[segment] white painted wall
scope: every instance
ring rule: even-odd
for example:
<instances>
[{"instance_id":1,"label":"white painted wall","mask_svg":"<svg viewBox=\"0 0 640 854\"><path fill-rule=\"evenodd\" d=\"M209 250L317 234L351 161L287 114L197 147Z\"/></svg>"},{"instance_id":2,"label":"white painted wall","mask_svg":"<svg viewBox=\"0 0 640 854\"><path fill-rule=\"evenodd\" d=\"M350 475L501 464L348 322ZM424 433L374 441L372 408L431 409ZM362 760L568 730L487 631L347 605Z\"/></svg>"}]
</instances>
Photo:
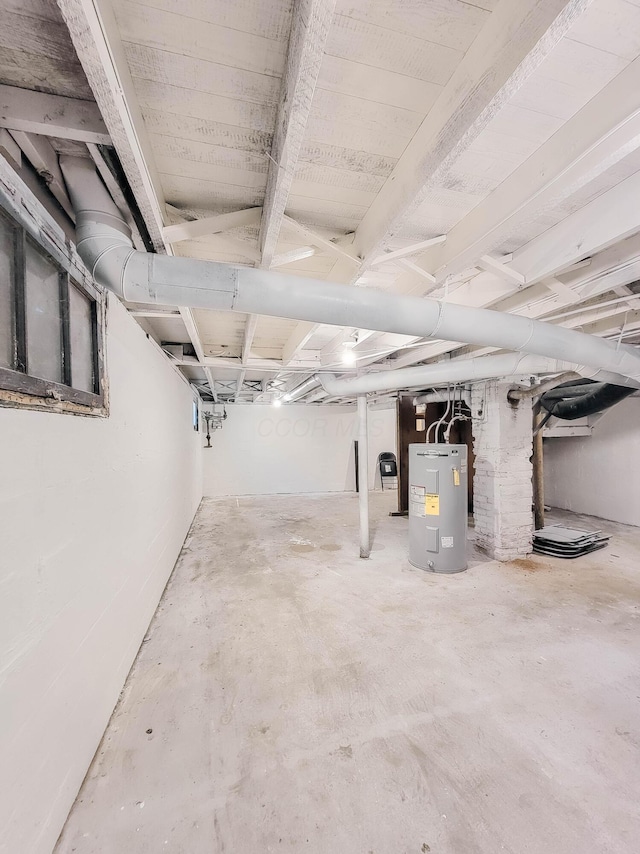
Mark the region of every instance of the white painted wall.
<instances>
[{"instance_id":1,"label":"white painted wall","mask_svg":"<svg viewBox=\"0 0 640 854\"><path fill-rule=\"evenodd\" d=\"M201 439L192 426L192 392L115 298L109 299L107 353L111 416L103 419L0 408L0 759L0 851L10 854L49 854L89 765L175 561L201 497Z\"/></svg>"},{"instance_id":2,"label":"white painted wall","mask_svg":"<svg viewBox=\"0 0 640 854\"><path fill-rule=\"evenodd\" d=\"M595 425L591 436L582 438L559 438L546 440L544 444L545 486L545 502L549 505L640 527L640 398L632 397L620 403L607 412Z\"/></svg>"},{"instance_id":3,"label":"white painted wall","mask_svg":"<svg viewBox=\"0 0 640 854\"><path fill-rule=\"evenodd\" d=\"M338 492L355 490L354 441L357 437L357 420L355 407L294 404L275 408L270 405L237 405L227 406L228 417L222 428L212 434L212 448L203 452L204 496L255 494ZM370 485L380 486L376 474L376 460L381 451L396 451L396 408L369 410L369 461Z\"/></svg>"}]
</instances>

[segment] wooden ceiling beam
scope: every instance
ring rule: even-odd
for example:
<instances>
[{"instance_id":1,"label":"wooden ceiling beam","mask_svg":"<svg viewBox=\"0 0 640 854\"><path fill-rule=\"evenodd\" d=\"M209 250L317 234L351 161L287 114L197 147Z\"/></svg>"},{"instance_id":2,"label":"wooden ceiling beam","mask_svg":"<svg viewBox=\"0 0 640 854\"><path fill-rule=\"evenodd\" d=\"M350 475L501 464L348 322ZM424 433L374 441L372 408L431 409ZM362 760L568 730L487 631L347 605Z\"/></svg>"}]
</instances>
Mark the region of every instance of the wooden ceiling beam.
<instances>
[{"instance_id":1,"label":"wooden ceiling beam","mask_svg":"<svg viewBox=\"0 0 640 854\"><path fill-rule=\"evenodd\" d=\"M381 254L387 242L399 232L406 219L414 212L460 156L478 136L504 105L508 103L564 36L589 4L590 0L513 0L499 4L467 52L408 145L356 230L355 248L365 267Z\"/></svg>"},{"instance_id":2,"label":"wooden ceiling beam","mask_svg":"<svg viewBox=\"0 0 640 854\"><path fill-rule=\"evenodd\" d=\"M274 257L287 202L305 132L326 43L332 20L336 0L295 0L286 63L270 157L259 243L262 255L262 267L270 268Z\"/></svg>"},{"instance_id":3,"label":"wooden ceiling beam","mask_svg":"<svg viewBox=\"0 0 640 854\"><path fill-rule=\"evenodd\" d=\"M525 222L529 222L577 192L640 146L640 58L631 63L571 118L546 142L455 226L448 232L446 245L430 250L421 259L429 269L435 270L440 281L476 263L478 258L490 251Z\"/></svg>"},{"instance_id":4,"label":"wooden ceiling beam","mask_svg":"<svg viewBox=\"0 0 640 854\"><path fill-rule=\"evenodd\" d=\"M263 207L254 207L241 210L166 226L162 230L163 239L168 243L172 244L182 241L205 237L227 231L233 228L257 224L260 220ZM180 216L180 211L175 208L171 209Z\"/></svg>"},{"instance_id":5,"label":"wooden ceiling beam","mask_svg":"<svg viewBox=\"0 0 640 854\"><path fill-rule=\"evenodd\" d=\"M640 206L637 202L640 192L640 173L635 173L544 232L513 254L512 268L523 275L529 284L556 275L587 256L591 256L640 231Z\"/></svg>"},{"instance_id":6,"label":"wooden ceiling beam","mask_svg":"<svg viewBox=\"0 0 640 854\"><path fill-rule=\"evenodd\" d=\"M14 130L11 135L27 159L48 187L50 191L72 222L75 222L75 214L67 193L66 185L59 166L57 153L47 138L43 136Z\"/></svg>"},{"instance_id":7,"label":"wooden ceiling beam","mask_svg":"<svg viewBox=\"0 0 640 854\"><path fill-rule=\"evenodd\" d=\"M7 129L95 144L111 144L111 139L97 104L91 101L50 94L6 85L0 85L0 126Z\"/></svg>"},{"instance_id":8,"label":"wooden ceiling beam","mask_svg":"<svg viewBox=\"0 0 640 854\"><path fill-rule=\"evenodd\" d=\"M336 241L330 240L317 232L310 227L297 221L286 215L283 218L283 225L287 226L298 233L309 243L318 248L326 251L334 255L337 259L347 261L351 270L358 266L359 262L350 246ZM349 238L345 235L345 241Z\"/></svg>"},{"instance_id":9,"label":"wooden ceiling beam","mask_svg":"<svg viewBox=\"0 0 640 854\"><path fill-rule=\"evenodd\" d=\"M245 325L242 349L242 364L246 365L251 357L251 349L255 335L258 319L258 315L248 315Z\"/></svg>"},{"instance_id":10,"label":"wooden ceiling beam","mask_svg":"<svg viewBox=\"0 0 640 854\"><path fill-rule=\"evenodd\" d=\"M288 366L291 362L295 361L299 354L304 348L318 328L316 324L302 321L297 324L283 348L282 357L282 363L284 367Z\"/></svg>"},{"instance_id":11,"label":"wooden ceiling beam","mask_svg":"<svg viewBox=\"0 0 640 854\"><path fill-rule=\"evenodd\" d=\"M124 170L156 251L164 253L166 249L161 232L166 220L165 201L148 136L110 0L57 0L77 54L85 72L114 147Z\"/></svg>"}]
</instances>

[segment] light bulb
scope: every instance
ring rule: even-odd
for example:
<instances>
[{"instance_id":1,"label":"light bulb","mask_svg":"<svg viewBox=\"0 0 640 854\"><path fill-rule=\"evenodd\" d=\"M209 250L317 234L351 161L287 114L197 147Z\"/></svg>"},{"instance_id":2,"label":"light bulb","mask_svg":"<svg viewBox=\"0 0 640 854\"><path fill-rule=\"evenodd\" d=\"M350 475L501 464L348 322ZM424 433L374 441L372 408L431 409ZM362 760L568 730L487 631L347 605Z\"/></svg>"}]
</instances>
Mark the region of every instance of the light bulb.
<instances>
[{"instance_id":1,"label":"light bulb","mask_svg":"<svg viewBox=\"0 0 640 854\"><path fill-rule=\"evenodd\" d=\"M282 405L282 401L278 398L278 399L273 400L272 405L275 407L279 407Z\"/></svg>"},{"instance_id":2,"label":"light bulb","mask_svg":"<svg viewBox=\"0 0 640 854\"><path fill-rule=\"evenodd\" d=\"M345 348L342 354L342 362L346 365L354 365L356 362L356 355L353 349L349 348Z\"/></svg>"}]
</instances>

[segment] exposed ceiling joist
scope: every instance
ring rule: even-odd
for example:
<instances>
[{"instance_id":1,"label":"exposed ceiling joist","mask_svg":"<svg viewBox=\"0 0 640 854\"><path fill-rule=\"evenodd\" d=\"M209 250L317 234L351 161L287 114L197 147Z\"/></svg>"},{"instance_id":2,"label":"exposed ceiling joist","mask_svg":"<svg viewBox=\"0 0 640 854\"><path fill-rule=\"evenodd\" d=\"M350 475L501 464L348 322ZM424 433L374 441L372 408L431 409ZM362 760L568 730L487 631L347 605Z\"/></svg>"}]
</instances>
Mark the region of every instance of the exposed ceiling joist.
<instances>
[{"instance_id":1,"label":"exposed ceiling joist","mask_svg":"<svg viewBox=\"0 0 640 854\"><path fill-rule=\"evenodd\" d=\"M46 137L35 134L26 133L21 131L12 131L11 135L22 151L24 155L47 185L50 191L70 219L75 223L75 214L67 194L66 185L59 166L58 155Z\"/></svg>"},{"instance_id":2,"label":"exposed ceiling joist","mask_svg":"<svg viewBox=\"0 0 640 854\"><path fill-rule=\"evenodd\" d=\"M246 209L166 226L162 230L163 239L171 244L186 240L190 240L208 236L229 230L233 228L257 224L260 220L262 207L254 207ZM180 211L172 207L172 210L180 216Z\"/></svg>"},{"instance_id":3,"label":"exposed ceiling joist","mask_svg":"<svg viewBox=\"0 0 640 854\"><path fill-rule=\"evenodd\" d=\"M376 265L397 259L403 258L409 255L413 255L425 250L430 247L444 243L447 239L446 235L440 235L429 239L415 243L400 249L384 253L371 261L371 265Z\"/></svg>"},{"instance_id":4,"label":"exposed ceiling joist","mask_svg":"<svg viewBox=\"0 0 640 854\"><path fill-rule=\"evenodd\" d=\"M207 246L212 252L226 255L237 256L257 263L260 258L260 254L255 243L233 237L229 234L211 234L207 239Z\"/></svg>"},{"instance_id":5,"label":"exposed ceiling joist","mask_svg":"<svg viewBox=\"0 0 640 854\"><path fill-rule=\"evenodd\" d=\"M521 286L525 284L525 277L516 270L511 268L500 260L487 255L482 255L478 260L478 266L485 271L492 272L503 278L510 280Z\"/></svg>"},{"instance_id":6,"label":"exposed ceiling joist","mask_svg":"<svg viewBox=\"0 0 640 854\"><path fill-rule=\"evenodd\" d=\"M543 284L551 291L560 297L564 304L570 304L580 302L581 298L580 294L565 284L555 277L551 277L543 281Z\"/></svg>"},{"instance_id":7,"label":"exposed ceiling joist","mask_svg":"<svg viewBox=\"0 0 640 854\"><path fill-rule=\"evenodd\" d=\"M49 94L27 89L4 85L0 85L0 126L8 129L96 144L110 144L111 140L97 104L91 101Z\"/></svg>"},{"instance_id":8,"label":"exposed ceiling joist","mask_svg":"<svg viewBox=\"0 0 640 854\"><path fill-rule=\"evenodd\" d=\"M640 146L640 59L636 59L571 118L545 143L449 232L446 245L429 251L423 260L429 268L437 271L439 280L475 264L477 259L505 239L522 223L533 219L573 194Z\"/></svg>"},{"instance_id":9,"label":"exposed ceiling joist","mask_svg":"<svg viewBox=\"0 0 640 854\"><path fill-rule=\"evenodd\" d=\"M315 324L305 322L301 322L297 324L283 348L282 357L283 366L287 366L294 361L300 352L310 340L317 328Z\"/></svg>"},{"instance_id":10,"label":"exposed ceiling joist","mask_svg":"<svg viewBox=\"0 0 640 854\"><path fill-rule=\"evenodd\" d=\"M22 153L20 148L14 139L8 131L4 129L0 129L0 153L9 163L15 170L20 170L22 163Z\"/></svg>"},{"instance_id":11,"label":"exposed ceiling joist","mask_svg":"<svg viewBox=\"0 0 640 854\"><path fill-rule=\"evenodd\" d=\"M499 4L467 52L409 144L356 230L355 247L365 266L381 254L386 242L398 233L407 216L416 210L432 188L504 105L509 101L557 44L588 5L591 0L512 0Z\"/></svg>"},{"instance_id":12,"label":"exposed ceiling joist","mask_svg":"<svg viewBox=\"0 0 640 854\"><path fill-rule=\"evenodd\" d=\"M246 370L242 369L240 372L236 381L236 384L233 396L233 402L236 402L242 390L244 381L246 376Z\"/></svg>"},{"instance_id":13,"label":"exposed ceiling joist","mask_svg":"<svg viewBox=\"0 0 640 854\"><path fill-rule=\"evenodd\" d=\"M283 366L280 360L253 357L249 359L246 365L242 365L241 360L225 357L205 356L201 363L194 357L185 357L173 360L175 364L192 367L202 367L206 369L217 368L233 369L239 371L245 370L250 371L261 371L279 374L290 372L283 370ZM313 360L298 360L295 364L296 370L305 371L313 371L319 368L318 360ZM280 379L276 377L274 381Z\"/></svg>"},{"instance_id":14,"label":"exposed ceiling joist","mask_svg":"<svg viewBox=\"0 0 640 854\"><path fill-rule=\"evenodd\" d=\"M232 255L238 255L257 264L260 259L260 254L255 243L233 237L226 234L216 234L209 237L208 244L212 251Z\"/></svg>"},{"instance_id":15,"label":"exposed ceiling joist","mask_svg":"<svg viewBox=\"0 0 640 854\"><path fill-rule=\"evenodd\" d=\"M218 403L218 397L217 393L215 380L211 372L210 368L204 367L205 376L206 376L214 403Z\"/></svg>"},{"instance_id":16,"label":"exposed ceiling joist","mask_svg":"<svg viewBox=\"0 0 640 854\"><path fill-rule=\"evenodd\" d=\"M585 316L573 316L567 319L563 319L558 325L568 328L574 328L578 327L582 330L594 329L598 330L593 334L600 334L636 323L640 318L639 302L637 296L635 302L631 300L630 305L622 304L614 304L601 306L596 305L585 308Z\"/></svg>"},{"instance_id":17,"label":"exposed ceiling joist","mask_svg":"<svg viewBox=\"0 0 640 854\"><path fill-rule=\"evenodd\" d=\"M215 382L210 368L206 363L206 358L203 349L198 329L193 314L192 309L185 307L180 307L179 311L196 354L197 364L203 368L208 383L214 400L217 401Z\"/></svg>"},{"instance_id":18,"label":"exposed ceiling joist","mask_svg":"<svg viewBox=\"0 0 640 854\"><path fill-rule=\"evenodd\" d=\"M327 38L332 20L336 0L296 0L293 10L287 57L270 157L259 242L262 255L262 266L268 268L272 263L296 166L306 127Z\"/></svg>"},{"instance_id":19,"label":"exposed ceiling joist","mask_svg":"<svg viewBox=\"0 0 640 854\"><path fill-rule=\"evenodd\" d=\"M286 215L283 218L283 224L287 225L301 235L306 241L320 249L324 249L334 255L339 259L347 261L351 271L359 263L350 246L342 245L326 238L307 226Z\"/></svg>"},{"instance_id":20,"label":"exposed ceiling joist","mask_svg":"<svg viewBox=\"0 0 640 854\"><path fill-rule=\"evenodd\" d=\"M436 284L436 277L425 270L413 261L404 257L403 259L400 259L400 264L428 281L432 284Z\"/></svg>"},{"instance_id":21,"label":"exposed ceiling joist","mask_svg":"<svg viewBox=\"0 0 640 854\"><path fill-rule=\"evenodd\" d=\"M251 357L251 350L258 320L258 315L248 315L245 325L242 349L242 366L246 365Z\"/></svg>"},{"instance_id":22,"label":"exposed ceiling joist","mask_svg":"<svg viewBox=\"0 0 640 854\"><path fill-rule=\"evenodd\" d=\"M181 319L181 315L178 311L150 309L132 309L134 310L129 310L130 316L151 319Z\"/></svg>"},{"instance_id":23,"label":"exposed ceiling joist","mask_svg":"<svg viewBox=\"0 0 640 854\"><path fill-rule=\"evenodd\" d=\"M637 280L640 276L640 238L634 237L612 247L594 258L592 264L587 268L567 274L563 272L563 283L574 293L578 294L581 302L589 300ZM499 302L496 307L502 311L524 314L532 312L531 316L539 317L541 313L542 300L549 299L548 279L544 279L526 290L515 293ZM567 306L568 300L559 297L555 305Z\"/></svg>"},{"instance_id":24,"label":"exposed ceiling joist","mask_svg":"<svg viewBox=\"0 0 640 854\"><path fill-rule=\"evenodd\" d=\"M380 335L376 330L355 329L351 327L347 327L341 331L329 341L321 351L321 358L330 357L335 357L336 353L340 352L340 348L344 343L349 342L356 348L359 347L375 335Z\"/></svg>"},{"instance_id":25,"label":"exposed ceiling joist","mask_svg":"<svg viewBox=\"0 0 640 854\"><path fill-rule=\"evenodd\" d=\"M109 0L56 0L68 27L75 50L82 65L115 148L155 248L159 252L165 251L161 230L165 223L164 199L150 144L111 4Z\"/></svg>"},{"instance_id":26,"label":"exposed ceiling joist","mask_svg":"<svg viewBox=\"0 0 640 854\"><path fill-rule=\"evenodd\" d=\"M311 257L315 254L316 250L313 246L304 246L299 248L274 256L271 264L271 268L275 268L287 265L288 264Z\"/></svg>"},{"instance_id":27,"label":"exposed ceiling joist","mask_svg":"<svg viewBox=\"0 0 640 854\"><path fill-rule=\"evenodd\" d=\"M586 256L590 256L640 231L640 206L637 201L640 193L640 173L635 173L546 231L513 254L512 267L523 275L528 283L555 275Z\"/></svg>"}]
</instances>

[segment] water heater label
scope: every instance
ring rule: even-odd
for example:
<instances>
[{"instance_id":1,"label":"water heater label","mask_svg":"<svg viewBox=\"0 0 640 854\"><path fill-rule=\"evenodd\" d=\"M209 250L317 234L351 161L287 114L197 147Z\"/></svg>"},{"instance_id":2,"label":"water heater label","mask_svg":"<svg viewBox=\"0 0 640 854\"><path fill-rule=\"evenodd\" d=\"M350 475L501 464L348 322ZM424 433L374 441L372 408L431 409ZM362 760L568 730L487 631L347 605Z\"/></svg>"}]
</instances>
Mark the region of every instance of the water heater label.
<instances>
[{"instance_id":1,"label":"water heater label","mask_svg":"<svg viewBox=\"0 0 640 854\"><path fill-rule=\"evenodd\" d=\"M452 537L441 537L441 544L442 548L453 548L454 546L454 538Z\"/></svg>"},{"instance_id":2,"label":"water heater label","mask_svg":"<svg viewBox=\"0 0 640 854\"><path fill-rule=\"evenodd\" d=\"M453 472L453 478L454 486L460 486L460 473L458 469L454 467Z\"/></svg>"},{"instance_id":3,"label":"water heater label","mask_svg":"<svg viewBox=\"0 0 640 854\"><path fill-rule=\"evenodd\" d=\"M424 486L414 485L410 485L410 515L416 517L425 517L425 490Z\"/></svg>"},{"instance_id":4,"label":"water heater label","mask_svg":"<svg viewBox=\"0 0 640 854\"><path fill-rule=\"evenodd\" d=\"M426 515L439 515L439 495L435 494L425 494L425 511Z\"/></svg>"}]
</instances>

